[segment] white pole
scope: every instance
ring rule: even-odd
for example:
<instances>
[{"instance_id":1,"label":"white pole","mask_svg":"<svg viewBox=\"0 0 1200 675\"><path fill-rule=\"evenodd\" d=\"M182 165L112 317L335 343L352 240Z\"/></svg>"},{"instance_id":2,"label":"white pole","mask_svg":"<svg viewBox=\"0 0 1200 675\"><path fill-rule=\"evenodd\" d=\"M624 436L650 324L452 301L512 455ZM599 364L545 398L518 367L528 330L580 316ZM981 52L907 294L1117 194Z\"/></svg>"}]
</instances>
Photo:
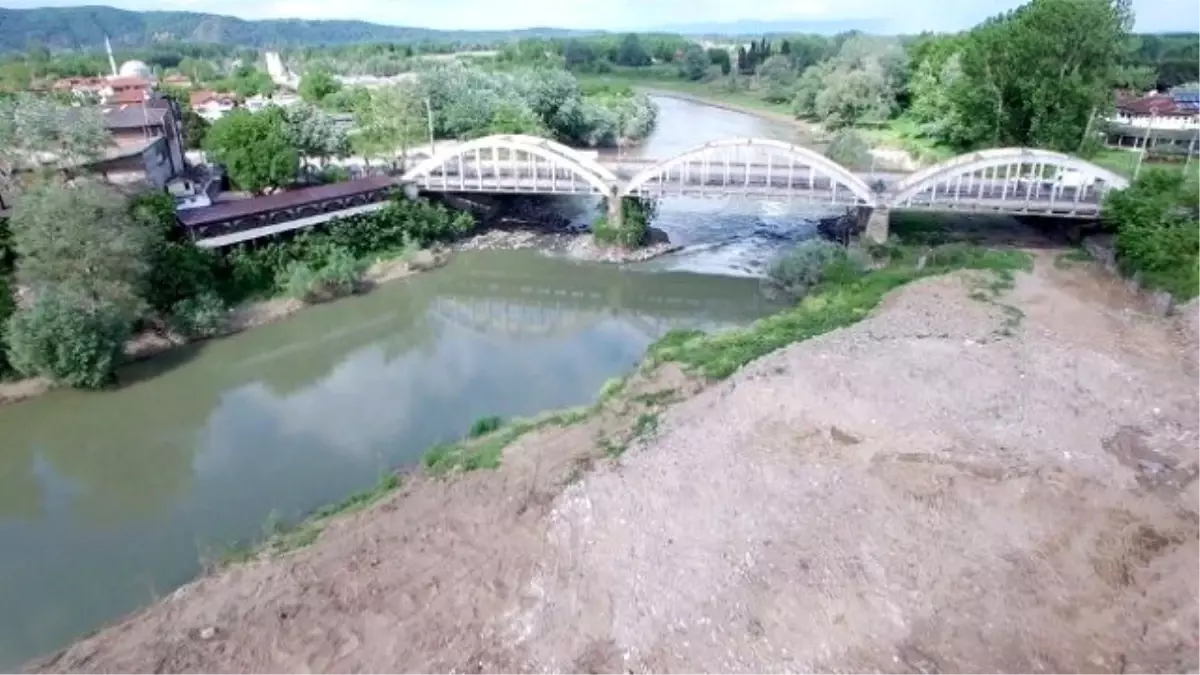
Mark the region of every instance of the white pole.
<instances>
[{"instance_id":1,"label":"white pole","mask_svg":"<svg viewBox=\"0 0 1200 675\"><path fill-rule=\"evenodd\" d=\"M1138 158L1133 175L1133 180L1137 180L1145 155L1147 151L1147 147L1151 132L1153 128L1155 117L1153 113L1151 115L1150 122L1143 137L1143 142L1141 152L1138 156Z\"/></svg>"}]
</instances>

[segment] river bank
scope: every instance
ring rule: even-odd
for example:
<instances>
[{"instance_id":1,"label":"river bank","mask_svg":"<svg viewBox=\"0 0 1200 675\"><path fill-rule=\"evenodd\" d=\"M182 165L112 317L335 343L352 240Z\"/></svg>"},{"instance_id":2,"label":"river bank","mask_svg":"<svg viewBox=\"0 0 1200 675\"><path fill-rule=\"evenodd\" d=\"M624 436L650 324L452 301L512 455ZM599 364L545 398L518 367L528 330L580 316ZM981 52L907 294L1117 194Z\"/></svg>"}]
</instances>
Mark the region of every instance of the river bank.
<instances>
[{"instance_id":1,"label":"river bank","mask_svg":"<svg viewBox=\"0 0 1200 675\"><path fill-rule=\"evenodd\" d=\"M681 335L662 341L634 375L604 388L593 408L518 424L426 454L424 471L347 501L289 545L190 583L154 605L32 666L46 671L455 670L697 671L846 670L1167 670L1196 668L1197 467L1196 304L1174 320L1142 314L1121 283L1086 265L1059 266L1050 250L1005 284L964 272L922 279L888 295L863 321L864 303L904 280L894 274L816 298L750 329L712 338ZM982 624L988 632L962 632L955 626ZM1090 621L1062 621L1083 611Z\"/></svg>"}]
</instances>

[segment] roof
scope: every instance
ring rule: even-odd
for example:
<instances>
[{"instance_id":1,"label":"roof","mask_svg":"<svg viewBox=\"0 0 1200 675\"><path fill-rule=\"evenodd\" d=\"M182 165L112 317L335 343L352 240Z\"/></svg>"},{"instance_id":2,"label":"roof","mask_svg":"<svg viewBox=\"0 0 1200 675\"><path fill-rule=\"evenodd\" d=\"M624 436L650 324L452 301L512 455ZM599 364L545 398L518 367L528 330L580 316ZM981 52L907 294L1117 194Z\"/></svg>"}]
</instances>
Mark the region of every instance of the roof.
<instances>
[{"instance_id":1,"label":"roof","mask_svg":"<svg viewBox=\"0 0 1200 675\"><path fill-rule=\"evenodd\" d=\"M309 203L373 192L395 185L395 180L389 176L374 176L366 178L276 193L271 195L235 201L219 203L209 207L188 210L178 213L178 218L183 225L192 227L289 208Z\"/></svg>"},{"instance_id":2,"label":"roof","mask_svg":"<svg viewBox=\"0 0 1200 675\"><path fill-rule=\"evenodd\" d=\"M194 91L189 93L189 102L193 107L206 104L213 101L220 102L227 102L231 103L235 100L235 96L231 94L220 93L209 90Z\"/></svg>"},{"instance_id":3,"label":"roof","mask_svg":"<svg viewBox=\"0 0 1200 675\"><path fill-rule=\"evenodd\" d=\"M106 98L105 102L109 104L130 104L141 103L145 101L149 90L128 89L116 92L112 95Z\"/></svg>"},{"instance_id":4,"label":"roof","mask_svg":"<svg viewBox=\"0 0 1200 675\"><path fill-rule=\"evenodd\" d=\"M1169 95L1159 94L1153 94L1137 98L1118 98L1117 106L1118 110L1130 115L1147 116L1188 116L1196 114L1196 109L1186 105L1182 105Z\"/></svg>"},{"instance_id":5,"label":"roof","mask_svg":"<svg viewBox=\"0 0 1200 675\"><path fill-rule=\"evenodd\" d=\"M164 119L169 110L139 102L135 104L120 105L105 107L103 111L106 125L109 129L130 129L164 125Z\"/></svg>"},{"instance_id":6,"label":"roof","mask_svg":"<svg viewBox=\"0 0 1200 675\"><path fill-rule=\"evenodd\" d=\"M137 87L146 88L150 87L150 81L146 78L134 76L117 76L108 78L107 83L110 86L115 88L118 87L124 88L129 87Z\"/></svg>"}]
</instances>

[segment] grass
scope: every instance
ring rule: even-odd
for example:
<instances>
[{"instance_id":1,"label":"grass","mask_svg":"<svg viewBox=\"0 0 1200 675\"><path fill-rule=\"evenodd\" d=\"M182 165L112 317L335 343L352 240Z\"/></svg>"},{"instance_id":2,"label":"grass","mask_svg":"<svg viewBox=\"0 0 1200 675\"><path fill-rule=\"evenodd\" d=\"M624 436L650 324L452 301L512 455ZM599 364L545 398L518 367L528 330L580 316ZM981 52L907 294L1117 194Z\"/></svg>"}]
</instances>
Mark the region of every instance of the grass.
<instances>
[{"instance_id":1,"label":"grass","mask_svg":"<svg viewBox=\"0 0 1200 675\"><path fill-rule=\"evenodd\" d=\"M1132 178L1137 169L1139 152L1114 148L1103 148L1087 159L1100 166L1122 175ZM1175 173L1186 174L1189 179L1200 182L1200 158L1194 158L1190 163L1144 160L1141 166L1141 171L1153 168Z\"/></svg>"},{"instance_id":2,"label":"grass","mask_svg":"<svg viewBox=\"0 0 1200 675\"><path fill-rule=\"evenodd\" d=\"M641 438L652 435L657 432L659 424L659 417L657 413L641 413L635 421L632 431L635 438Z\"/></svg>"},{"instance_id":3,"label":"grass","mask_svg":"<svg viewBox=\"0 0 1200 675\"><path fill-rule=\"evenodd\" d=\"M876 126L864 126L857 130L875 147L883 147L904 150L921 164L934 164L959 155L960 151L937 142L923 135L917 122L903 115Z\"/></svg>"},{"instance_id":4,"label":"grass","mask_svg":"<svg viewBox=\"0 0 1200 675\"><path fill-rule=\"evenodd\" d=\"M822 284L795 307L758 321L748 327L712 334L705 334L698 331L673 331L650 347L648 359L653 363L676 361L689 371L714 379L724 379L749 362L780 348L858 322L874 309L888 292L918 279L961 269L987 270L996 274L1002 283L1010 283L1014 271L1032 269L1032 258L1025 252L991 250L963 244L940 247L926 255L926 265L920 269L913 262L915 256L909 251L902 251L885 266L853 280Z\"/></svg>"},{"instance_id":5,"label":"grass","mask_svg":"<svg viewBox=\"0 0 1200 675\"><path fill-rule=\"evenodd\" d=\"M503 419L499 416L492 415L479 418L473 422L468 432L468 438L477 438L488 434L499 429L503 424Z\"/></svg>"},{"instance_id":6,"label":"grass","mask_svg":"<svg viewBox=\"0 0 1200 675\"><path fill-rule=\"evenodd\" d=\"M589 407L555 412L530 419L518 419L478 436L471 436L461 442L439 444L426 452L421 461L426 471L435 476L443 476L458 471L464 472L482 469L493 469L499 466L504 449L522 436L532 431L552 426L570 426L586 419L592 411Z\"/></svg>"}]
</instances>

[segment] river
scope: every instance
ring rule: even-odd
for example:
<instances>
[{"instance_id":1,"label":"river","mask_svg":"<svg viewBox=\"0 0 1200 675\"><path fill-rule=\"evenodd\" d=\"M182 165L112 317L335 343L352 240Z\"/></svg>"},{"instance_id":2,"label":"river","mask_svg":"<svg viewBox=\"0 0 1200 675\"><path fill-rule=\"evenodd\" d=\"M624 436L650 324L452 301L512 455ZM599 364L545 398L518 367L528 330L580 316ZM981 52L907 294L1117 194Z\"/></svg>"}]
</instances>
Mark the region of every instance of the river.
<instances>
[{"instance_id":1,"label":"river","mask_svg":"<svg viewBox=\"0 0 1200 675\"><path fill-rule=\"evenodd\" d=\"M676 200L662 204L657 225L686 248L681 254L631 268L575 263L528 251L463 251L448 267L384 286L368 295L311 308L278 324L183 349L121 371L121 388L97 393L58 391L0 411L0 670L12 669L169 592L191 579L232 544L261 538L268 521L294 519L371 484L387 469L414 465L425 447L462 437L474 419L486 415L515 416L590 402L605 380L630 369L651 342L672 327L716 328L744 324L777 309L763 297L754 274L779 243L812 235L809 218L770 204ZM676 99L660 98L659 128L635 153L664 158L706 141L737 135L792 140L790 126Z\"/></svg>"}]
</instances>

